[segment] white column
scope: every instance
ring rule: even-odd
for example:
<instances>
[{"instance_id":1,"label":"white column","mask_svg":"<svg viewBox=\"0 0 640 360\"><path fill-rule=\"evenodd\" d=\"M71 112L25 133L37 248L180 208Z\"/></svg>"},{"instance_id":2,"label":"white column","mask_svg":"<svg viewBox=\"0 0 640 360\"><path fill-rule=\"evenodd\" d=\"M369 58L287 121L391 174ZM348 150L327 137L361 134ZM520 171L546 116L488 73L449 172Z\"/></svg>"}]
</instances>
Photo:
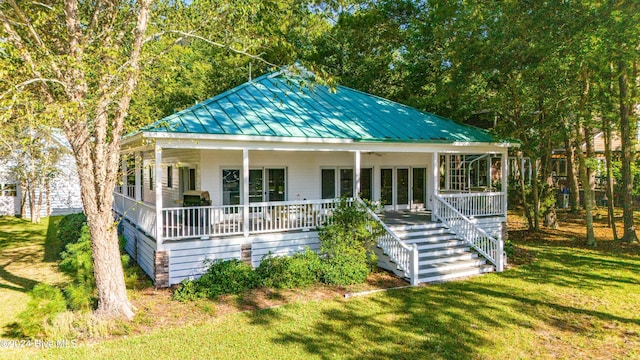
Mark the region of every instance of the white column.
<instances>
[{"instance_id":1,"label":"white column","mask_svg":"<svg viewBox=\"0 0 640 360\"><path fill-rule=\"evenodd\" d=\"M141 175L142 163L142 159L141 152L135 152L134 156L135 164L135 191L134 189L135 196L135 200L137 201L141 201L142 197L142 182Z\"/></svg>"},{"instance_id":2,"label":"white column","mask_svg":"<svg viewBox=\"0 0 640 360\"><path fill-rule=\"evenodd\" d=\"M359 197L360 186L361 178L361 153L359 150L354 152L354 173L353 192L353 196L354 198Z\"/></svg>"},{"instance_id":3,"label":"white column","mask_svg":"<svg viewBox=\"0 0 640 360\"><path fill-rule=\"evenodd\" d=\"M435 215L437 214L437 210L436 201L435 197L438 193L440 178L439 168L440 168L439 162L440 158L438 152L432 152L432 161L431 184L431 189L432 197L431 201L432 215L432 220L435 221L436 219Z\"/></svg>"},{"instance_id":4,"label":"white column","mask_svg":"<svg viewBox=\"0 0 640 360\"><path fill-rule=\"evenodd\" d=\"M243 215L243 232L245 237L249 237L249 153L248 149L243 149L242 183L242 193Z\"/></svg>"},{"instance_id":5,"label":"white column","mask_svg":"<svg viewBox=\"0 0 640 360\"><path fill-rule=\"evenodd\" d=\"M121 178L121 183L122 181L121 190L121 194L127 196L128 196L127 191L127 167L126 154L121 154L121 171L122 169Z\"/></svg>"},{"instance_id":6,"label":"white column","mask_svg":"<svg viewBox=\"0 0 640 360\"><path fill-rule=\"evenodd\" d=\"M507 202L508 180L508 150L503 150L501 157L501 191L503 195L503 205L502 203L505 218L507 214Z\"/></svg>"},{"instance_id":7,"label":"white column","mask_svg":"<svg viewBox=\"0 0 640 360\"><path fill-rule=\"evenodd\" d=\"M162 187L162 148L156 144L155 147L155 171L154 188L155 198L156 220L156 235L157 251L163 250L163 241L162 237L163 231L163 210Z\"/></svg>"}]
</instances>

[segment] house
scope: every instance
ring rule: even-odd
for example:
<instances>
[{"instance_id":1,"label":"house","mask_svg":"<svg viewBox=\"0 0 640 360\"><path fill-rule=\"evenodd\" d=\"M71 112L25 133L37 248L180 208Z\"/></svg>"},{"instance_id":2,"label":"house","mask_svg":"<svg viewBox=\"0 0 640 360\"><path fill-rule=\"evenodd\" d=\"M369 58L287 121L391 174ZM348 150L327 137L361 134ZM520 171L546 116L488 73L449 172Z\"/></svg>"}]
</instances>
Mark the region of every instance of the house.
<instances>
[{"instance_id":1,"label":"house","mask_svg":"<svg viewBox=\"0 0 640 360\"><path fill-rule=\"evenodd\" d=\"M316 228L329 219L339 197L349 197L355 205L366 199L383 203L385 212L378 214L368 211L371 218L384 224L385 234L378 239L380 265L416 284L504 269L502 233L505 229L508 144L496 141L488 132L359 91L339 86L334 89L312 84L302 76L293 76L285 70L262 76L185 110L169 116L124 137L121 144L123 184L115 191L114 210L120 221L120 230L127 240L126 249L158 286L169 286L200 275L206 270L205 260L239 258L257 266L265 254L288 254L319 246Z\"/></svg>"},{"instance_id":2,"label":"house","mask_svg":"<svg viewBox=\"0 0 640 360\"><path fill-rule=\"evenodd\" d=\"M60 129L51 129L51 145L60 149L62 154L49 181L49 186L41 189L36 189L35 196L36 202L40 197L40 191L43 191L40 216L64 215L83 211L80 189L80 185L75 160L71 152L70 144ZM23 189L14 172L16 164L14 159L0 158L0 215L19 216L23 205L28 218L31 210L28 204L28 195L26 189Z\"/></svg>"}]
</instances>

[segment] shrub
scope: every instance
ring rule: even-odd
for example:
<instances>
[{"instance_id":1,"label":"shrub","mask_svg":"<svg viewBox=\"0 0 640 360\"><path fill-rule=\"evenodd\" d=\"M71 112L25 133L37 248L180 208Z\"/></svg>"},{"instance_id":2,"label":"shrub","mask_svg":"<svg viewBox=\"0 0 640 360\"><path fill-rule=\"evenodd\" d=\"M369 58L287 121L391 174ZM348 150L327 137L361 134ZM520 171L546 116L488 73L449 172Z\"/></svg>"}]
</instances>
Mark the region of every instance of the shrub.
<instances>
[{"instance_id":1,"label":"shrub","mask_svg":"<svg viewBox=\"0 0 640 360\"><path fill-rule=\"evenodd\" d=\"M295 254L292 256L275 256L271 254L266 255L262 260L260 265L256 270L263 286L278 288L289 288L308 287L314 284L320 280L321 265L321 261L318 255L313 251L308 248L302 253Z\"/></svg>"},{"instance_id":2,"label":"shrub","mask_svg":"<svg viewBox=\"0 0 640 360\"><path fill-rule=\"evenodd\" d=\"M206 297L211 298L215 298L220 295L229 294L238 294L247 290L257 287L259 284L258 278L251 266L237 259L230 260L216 260L211 263L206 273L196 280L191 280L183 281L182 286L174 292L174 299L183 301Z\"/></svg>"},{"instance_id":3,"label":"shrub","mask_svg":"<svg viewBox=\"0 0 640 360\"><path fill-rule=\"evenodd\" d=\"M88 227L85 223L80 232L80 236L72 242L68 243L61 255L62 260L59 265L60 269L72 278L72 283L65 288L64 293L66 295L68 303L70 309L75 310L90 311L97 303L96 287L93 269L93 262L91 246L91 238Z\"/></svg>"},{"instance_id":4,"label":"shrub","mask_svg":"<svg viewBox=\"0 0 640 360\"><path fill-rule=\"evenodd\" d=\"M30 291L31 299L27 305L26 310L17 315L16 330L24 336L31 338L44 335L46 326L52 324L56 315L66 310L66 301L60 289L46 284L38 284Z\"/></svg>"},{"instance_id":5,"label":"shrub","mask_svg":"<svg viewBox=\"0 0 640 360\"><path fill-rule=\"evenodd\" d=\"M367 276L376 266L377 258L373 250L375 240L382 230L379 224L369 219L366 210L362 206L356 205L350 206L343 197L338 205L332 217L332 223L320 229L319 236L321 246L319 251L322 258L322 281L328 284L345 285L364 282Z\"/></svg>"},{"instance_id":6,"label":"shrub","mask_svg":"<svg viewBox=\"0 0 640 360\"><path fill-rule=\"evenodd\" d=\"M83 227L86 223L86 216L82 213L77 213L64 216L60 221L58 225L57 236L63 247L70 243L75 242L79 239Z\"/></svg>"}]
</instances>

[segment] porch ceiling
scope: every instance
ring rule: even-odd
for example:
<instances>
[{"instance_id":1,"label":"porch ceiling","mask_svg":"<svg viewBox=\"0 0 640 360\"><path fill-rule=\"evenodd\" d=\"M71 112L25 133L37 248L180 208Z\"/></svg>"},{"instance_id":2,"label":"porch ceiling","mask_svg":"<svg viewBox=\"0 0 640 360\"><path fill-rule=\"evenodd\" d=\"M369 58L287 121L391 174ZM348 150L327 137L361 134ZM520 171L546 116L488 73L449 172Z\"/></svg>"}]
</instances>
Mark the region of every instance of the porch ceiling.
<instances>
[{"instance_id":1,"label":"porch ceiling","mask_svg":"<svg viewBox=\"0 0 640 360\"><path fill-rule=\"evenodd\" d=\"M191 135L206 135L231 139L246 137L268 140L287 139L305 140L314 142L326 140L355 142L420 143L461 143L488 144L498 142L489 133L481 129L465 125L385 99L341 86L336 87L335 91L325 86L313 84L307 79L286 75L283 71L262 76L185 110L167 117L141 129L137 132L153 137L187 138Z\"/></svg>"}]
</instances>

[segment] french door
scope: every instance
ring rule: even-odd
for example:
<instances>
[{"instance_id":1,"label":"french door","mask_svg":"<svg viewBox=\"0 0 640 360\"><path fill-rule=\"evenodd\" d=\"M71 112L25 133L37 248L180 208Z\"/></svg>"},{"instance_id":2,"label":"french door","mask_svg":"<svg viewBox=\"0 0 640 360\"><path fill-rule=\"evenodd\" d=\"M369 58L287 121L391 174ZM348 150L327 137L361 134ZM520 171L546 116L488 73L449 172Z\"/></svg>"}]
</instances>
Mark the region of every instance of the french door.
<instances>
[{"instance_id":1,"label":"french door","mask_svg":"<svg viewBox=\"0 0 640 360\"><path fill-rule=\"evenodd\" d=\"M426 196L426 168L396 167L394 168L381 168L380 172L381 196L381 201L385 204L385 209L390 210L420 209L424 207Z\"/></svg>"}]
</instances>

